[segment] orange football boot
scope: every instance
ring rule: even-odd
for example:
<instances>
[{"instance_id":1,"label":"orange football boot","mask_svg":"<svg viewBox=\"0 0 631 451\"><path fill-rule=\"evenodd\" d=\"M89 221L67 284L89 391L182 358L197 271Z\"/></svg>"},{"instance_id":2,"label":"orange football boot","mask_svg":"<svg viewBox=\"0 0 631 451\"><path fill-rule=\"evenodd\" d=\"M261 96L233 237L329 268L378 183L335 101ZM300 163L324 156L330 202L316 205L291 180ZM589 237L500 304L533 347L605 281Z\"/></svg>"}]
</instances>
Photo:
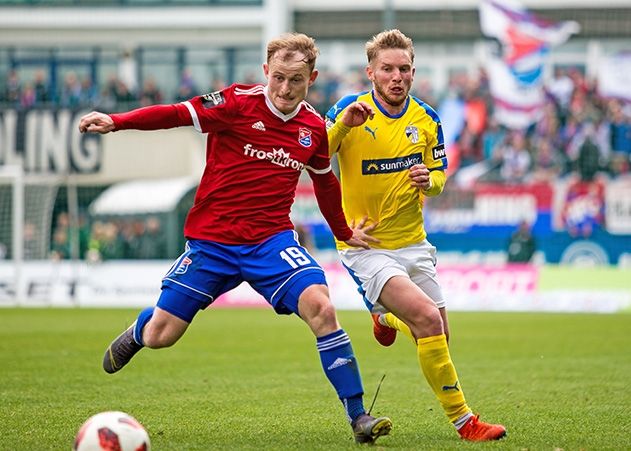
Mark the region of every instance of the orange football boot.
<instances>
[{"instance_id":1,"label":"orange football boot","mask_svg":"<svg viewBox=\"0 0 631 451\"><path fill-rule=\"evenodd\" d=\"M379 314L372 314L373 324L373 333L375 338L382 346L386 347L390 346L394 343L397 334L397 330L383 325L379 321Z\"/></svg>"},{"instance_id":2,"label":"orange football boot","mask_svg":"<svg viewBox=\"0 0 631 451\"><path fill-rule=\"evenodd\" d=\"M487 441L498 440L506 436L506 430L504 426L497 424L491 424L483 422L479 420L479 415L473 415L458 431L462 439L469 441Z\"/></svg>"}]
</instances>

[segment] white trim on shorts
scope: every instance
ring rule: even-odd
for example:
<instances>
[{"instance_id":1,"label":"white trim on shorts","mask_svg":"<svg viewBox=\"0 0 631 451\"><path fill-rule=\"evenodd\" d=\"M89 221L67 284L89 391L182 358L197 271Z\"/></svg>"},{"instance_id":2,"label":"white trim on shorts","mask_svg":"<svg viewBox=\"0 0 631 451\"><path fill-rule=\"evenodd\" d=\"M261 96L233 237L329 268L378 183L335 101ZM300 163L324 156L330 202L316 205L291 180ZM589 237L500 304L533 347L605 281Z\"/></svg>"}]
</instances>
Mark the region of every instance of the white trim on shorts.
<instances>
[{"instance_id":1,"label":"white trim on shorts","mask_svg":"<svg viewBox=\"0 0 631 451\"><path fill-rule=\"evenodd\" d=\"M408 277L430 297L439 308L445 307L445 300L438 280L435 266L436 262L436 248L426 240L416 244L395 250L383 249L344 249L339 251L342 263L348 268L364 295L364 301L373 313L386 312L386 308L378 302L379 297L387 281L391 278L399 275Z\"/></svg>"}]
</instances>

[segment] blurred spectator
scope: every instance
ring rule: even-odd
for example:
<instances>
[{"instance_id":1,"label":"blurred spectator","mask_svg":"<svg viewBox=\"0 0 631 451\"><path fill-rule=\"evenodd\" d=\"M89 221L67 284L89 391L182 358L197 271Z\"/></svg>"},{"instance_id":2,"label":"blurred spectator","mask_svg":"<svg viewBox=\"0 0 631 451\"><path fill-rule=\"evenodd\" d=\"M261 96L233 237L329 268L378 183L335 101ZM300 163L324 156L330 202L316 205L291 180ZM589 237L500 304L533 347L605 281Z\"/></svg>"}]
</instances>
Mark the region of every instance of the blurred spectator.
<instances>
[{"instance_id":1,"label":"blurred spectator","mask_svg":"<svg viewBox=\"0 0 631 451\"><path fill-rule=\"evenodd\" d=\"M560 132L560 116L554 103L549 101L545 103L541 119L534 125L533 134L537 138L549 140L555 147L560 147L561 143L559 134Z\"/></svg>"},{"instance_id":2,"label":"blurred spectator","mask_svg":"<svg viewBox=\"0 0 631 451\"><path fill-rule=\"evenodd\" d=\"M115 96L116 102L125 105L135 101L136 97L126 84L121 80L116 80L115 89Z\"/></svg>"},{"instance_id":3,"label":"blurred spectator","mask_svg":"<svg viewBox=\"0 0 631 451\"><path fill-rule=\"evenodd\" d=\"M167 251L167 239L159 218L155 216L150 216L145 219L137 217L131 217L115 221L97 221L92 224L88 255L88 261L98 261L112 259L162 259L169 258Z\"/></svg>"},{"instance_id":4,"label":"blurred spectator","mask_svg":"<svg viewBox=\"0 0 631 451\"><path fill-rule=\"evenodd\" d=\"M20 96L20 101L19 103L22 108L28 108L33 107L36 103L36 91L31 83L25 83L22 89Z\"/></svg>"},{"instance_id":5,"label":"blurred spectator","mask_svg":"<svg viewBox=\"0 0 631 451\"><path fill-rule=\"evenodd\" d=\"M75 72L70 71L65 75L60 97L60 106L70 108L75 108L81 105L82 93L82 87L80 81L79 81Z\"/></svg>"},{"instance_id":6,"label":"blurred spectator","mask_svg":"<svg viewBox=\"0 0 631 451\"><path fill-rule=\"evenodd\" d=\"M487 110L486 99L483 98L480 89L480 79L468 79L465 84L463 97L465 104L465 122L468 129L474 136L479 137L487 126Z\"/></svg>"},{"instance_id":7,"label":"blurred spectator","mask_svg":"<svg viewBox=\"0 0 631 451\"><path fill-rule=\"evenodd\" d=\"M547 83L547 89L554 99L560 110L565 116L565 114L569 108L570 102L574 88L574 82L568 75L566 69L561 67L556 67L554 71L554 76L552 80Z\"/></svg>"},{"instance_id":8,"label":"blurred spectator","mask_svg":"<svg viewBox=\"0 0 631 451\"><path fill-rule=\"evenodd\" d=\"M124 244L119 234L119 228L115 222L102 222L98 221L93 224L88 253L88 259L91 261L98 261L114 259L122 259L124 256Z\"/></svg>"},{"instance_id":9,"label":"blurred spectator","mask_svg":"<svg viewBox=\"0 0 631 451\"><path fill-rule=\"evenodd\" d=\"M600 169L600 152L597 146L593 141L591 136L587 136L579 149L579 154L576 163L579 174L581 180L588 181L593 180L596 174Z\"/></svg>"},{"instance_id":10,"label":"blurred spectator","mask_svg":"<svg viewBox=\"0 0 631 451\"><path fill-rule=\"evenodd\" d=\"M140 238L140 244L136 258L145 259L163 259L167 257L166 242L166 237L162 230L160 220L154 216L150 216L145 221L143 225L143 232Z\"/></svg>"},{"instance_id":11,"label":"blurred spectator","mask_svg":"<svg viewBox=\"0 0 631 451\"><path fill-rule=\"evenodd\" d=\"M322 89L315 88L310 88L307 96L306 101L309 103L323 116L326 112L328 107L330 106L326 100Z\"/></svg>"},{"instance_id":12,"label":"blurred spectator","mask_svg":"<svg viewBox=\"0 0 631 451\"><path fill-rule=\"evenodd\" d=\"M510 136L508 144L500 148L501 161L500 170L500 176L503 181L507 183L523 183L526 179L529 173L532 159L527 145L527 141L524 133L515 131Z\"/></svg>"},{"instance_id":13,"label":"blurred spectator","mask_svg":"<svg viewBox=\"0 0 631 451\"><path fill-rule=\"evenodd\" d=\"M107 82L102 86L98 106L103 109L107 111L116 111L116 92L118 81L115 75L110 74L107 78Z\"/></svg>"},{"instance_id":14,"label":"blurred spectator","mask_svg":"<svg viewBox=\"0 0 631 451\"><path fill-rule=\"evenodd\" d=\"M33 85L35 90L35 95L37 104L45 104L52 101L52 97L50 92L50 88L44 72L45 71L38 70L35 74Z\"/></svg>"},{"instance_id":15,"label":"blurred spectator","mask_svg":"<svg viewBox=\"0 0 631 451\"><path fill-rule=\"evenodd\" d=\"M569 162L574 161L576 157L571 144L574 138L579 134L582 125L576 116L570 115L562 126L559 133L559 144L564 154Z\"/></svg>"},{"instance_id":16,"label":"blurred spectator","mask_svg":"<svg viewBox=\"0 0 631 451\"><path fill-rule=\"evenodd\" d=\"M437 104L449 157L449 176L466 169L467 178L473 182L481 177L486 181L520 183L531 180L551 180L555 177L562 177L580 168L585 170L592 147L583 145L588 136L599 152L598 170L607 171L615 178L629 173L631 166L631 107L618 101L599 97L593 80L588 80L578 68L556 68L554 79L546 83L546 101L541 119L525 130L508 130L500 126L493 116L493 101L488 88L488 77L482 69L474 75L462 70L450 73L447 89L441 93L434 93L429 79L418 78L413 91L414 95L429 104ZM60 88L50 86L44 70L37 70L32 81L20 79L19 70L10 70L0 91L0 100L9 103L11 107L32 108L52 102L52 106L67 108L97 108L110 112L128 109L141 105L187 100L203 92L221 90L227 82L216 73L210 81L210 86L197 87L189 68L184 68L170 99L151 76L142 80L142 90L138 91L139 73L133 51L125 51L121 56L117 73L110 74L104 84L93 86L89 76L78 80L75 72L67 72ZM358 92L370 89L361 66L342 75L323 69L308 98L320 113L324 113L344 91ZM522 134L525 149L518 150L514 145L515 134ZM558 170L559 161L566 165Z\"/></svg>"},{"instance_id":17,"label":"blurred spectator","mask_svg":"<svg viewBox=\"0 0 631 451\"><path fill-rule=\"evenodd\" d=\"M64 212L61 213L56 216L52 235L51 252L51 258L55 260L70 259L70 222L68 214Z\"/></svg>"},{"instance_id":18,"label":"blurred spectator","mask_svg":"<svg viewBox=\"0 0 631 451\"><path fill-rule=\"evenodd\" d=\"M150 77L145 80L143 84L143 88L140 95L140 106L146 106L154 104L160 104L163 100L163 96L155 81L154 77Z\"/></svg>"},{"instance_id":19,"label":"blurred spectator","mask_svg":"<svg viewBox=\"0 0 631 451\"><path fill-rule=\"evenodd\" d=\"M38 236L38 230L35 224L27 220L24 225L23 237L24 247L24 257L26 260L43 258L44 256L40 252L40 245L41 241Z\"/></svg>"},{"instance_id":20,"label":"blurred spectator","mask_svg":"<svg viewBox=\"0 0 631 451\"><path fill-rule=\"evenodd\" d=\"M225 81L219 77L215 77L211 82L211 91L219 91L223 89L227 86Z\"/></svg>"},{"instance_id":21,"label":"blurred spectator","mask_svg":"<svg viewBox=\"0 0 631 451\"><path fill-rule=\"evenodd\" d=\"M97 87L93 86L92 82L89 77L84 77L81 81L81 87L80 102L81 106L94 107L99 104L99 93Z\"/></svg>"},{"instance_id":22,"label":"blurred spectator","mask_svg":"<svg viewBox=\"0 0 631 451\"><path fill-rule=\"evenodd\" d=\"M499 147L502 146L506 137L506 132L504 128L500 126L499 122L494 118L489 118L488 125L482 133L481 142L482 140L482 155L484 160L491 160Z\"/></svg>"},{"instance_id":23,"label":"blurred spectator","mask_svg":"<svg viewBox=\"0 0 631 451\"><path fill-rule=\"evenodd\" d=\"M4 93L4 101L8 103L16 106L19 104L21 93L21 83L18 74L16 70L12 70L8 73L5 86Z\"/></svg>"},{"instance_id":24,"label":"blurred spectator","mask_svg":"<svg viewBox=\"0 0 631 451\"><path fill-rule=\"evenodd\" d=\"M626 114L621 104L617 101L611 101L608 106L608 111L610 126L611 160L611 168L614 176L629 172L631 161L631 117Z\"/></svg>"},{"instance_id":25,"label":"blurred spectator","mask_svg":"<svg viewBox=\"0 0 631 451\"><path fill-rule=\"evenodd\" d=\"M186 68L182 72L179 83L176 96L176 100L181 102L189 99L199 94L198 89L192 76L190 69Z\"/></svg>"},{"instance_id":26,"label":"blurred spectator","mask_svg":"<svg viewBox=\"0 0 631 451\"><path fill-rule=\"evenodd\" d=\"M51 250L51 259L56 260L61 260L70 258L70 246L69 242L68 229L58 228L53 231Z\"/></svg>"},{"instance_id":27,"label":"blurred spectator","mask_svg":"<svg viewBox=\"0 0 631 451\"><path fill-rule=\"evenodd\" d=\"M457 151L459 158L459 167L466 167L482 160L482 149L480 136L470 127L466 122L459 136L457 136L456 141L451 148L451 152L455 151L453 147L457 147Z\"/></svg>"},{"instance_id":28,"label":"blurred spectator","mask_svg":"<svg viewBox=\"0 0 631 451\"><path fill-rule=\"evenodd\" d=\"M429 79L417 78L415 84L415 86L412 90L412 94L424 102L429 105L438 105L434 90L431 83Z\"/></svg>"},{"instance_id":29,"label":"blurred spectator","mask_svg":"<svg viewBox=\"0 0 631 451\"><path fill-rule=\"evenodd\" d=\"M532 182L553 182L558 176L562 174L565 166L565 161L560 151L554 147L550 140L546 139L540 139L535 147L535 153L533 159Z\"/></svg>"},{"instance_id":30,"label":"blurred spectator","mask_svg":"<svg viewBox=\"0 0 631 451\"><path fill-rule=\"evenodd\" d=\"M536 243L531 231L531 225L526 221L524 220L520 222L516 231L512 233L508 244L507 253L507 260L511 263L525 263L530 262L536 249Z\"/></svg>"}]
</instances>

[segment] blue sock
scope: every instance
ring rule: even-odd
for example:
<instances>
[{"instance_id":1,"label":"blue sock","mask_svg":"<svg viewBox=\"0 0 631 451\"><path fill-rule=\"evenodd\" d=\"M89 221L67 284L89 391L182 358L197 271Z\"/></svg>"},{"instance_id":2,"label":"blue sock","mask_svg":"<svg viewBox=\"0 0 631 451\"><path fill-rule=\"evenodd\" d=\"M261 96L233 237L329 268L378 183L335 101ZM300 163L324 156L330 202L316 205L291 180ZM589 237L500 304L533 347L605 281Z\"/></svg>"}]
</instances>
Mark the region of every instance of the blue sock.
<instances>
[{"instance_id":1,"label":"blue sock","mask_svg":"<svg viewBox=\"0 0 631 451\"><path fill-rule=\"evenodd\" d=\"M140 345L144 346L142 339L142 331L144 327L151 318L154 312L154 307L148 307L141 311L137 318L135 327L133 332L134 340Z\"/></svg>"},{"instance_id":2,"label":"blue sock","mask_svg":"<svg viewBox=\"0 0 631 451\"><path fill-rule=\"evenodd\" d=\"M349 421L352 423L356 418L365 413L365 409L363 403L363 398L361 394L356 396L350 397L342 400L344 406L346 410Z\"/></svg>"},{"instance_id":3,"label":"blue sock","mask_svg":"<svg viewBox=\"0 0 631 451\"><path fill-rule=\"evenodd\" d=\"M325 374L335 389L345 408L349 421L354 421L357 417L365 412L362 399L363 391L362 383L357 362L354 355L351 344L350 339L343 329L337 331L322 337L317 337L317 347L320 354L321 361Z\"/></svg>"}]
</instances>

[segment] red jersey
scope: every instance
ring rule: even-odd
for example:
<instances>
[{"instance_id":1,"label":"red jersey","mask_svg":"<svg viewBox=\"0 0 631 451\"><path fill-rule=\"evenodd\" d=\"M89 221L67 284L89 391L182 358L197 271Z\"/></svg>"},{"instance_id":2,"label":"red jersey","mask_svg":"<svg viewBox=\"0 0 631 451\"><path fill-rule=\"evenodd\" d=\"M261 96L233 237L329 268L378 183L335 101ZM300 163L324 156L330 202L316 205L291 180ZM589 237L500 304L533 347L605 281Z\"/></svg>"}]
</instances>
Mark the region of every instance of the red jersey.
<instances>
[{"instance_id":1,"label":"red jersey","mask_svg":"<svg viewBox=\"0 0 631 451\"><path fill-rule=\"evenodd\" d=\"M187 238L208 240L229 244L251 244L261 242L275 233L294 228L289 216L300 174L303 169L309 170L321 210L339 240L347 240L353 235L347 224L340 204L334 197L339 194L339 185L331 171L326 130L323 118L304 100L293 113L285 114L276 109L266 94L266 87L262 85L233 85L223 90L196 97L180 104L150 107L118 115L111 115L117 129L130 128L146 129L167 128L192 124L199 132L208 133L206 151L206 166L191 209L185 222L184 233Z\"/></svg>"}]
</instances>

